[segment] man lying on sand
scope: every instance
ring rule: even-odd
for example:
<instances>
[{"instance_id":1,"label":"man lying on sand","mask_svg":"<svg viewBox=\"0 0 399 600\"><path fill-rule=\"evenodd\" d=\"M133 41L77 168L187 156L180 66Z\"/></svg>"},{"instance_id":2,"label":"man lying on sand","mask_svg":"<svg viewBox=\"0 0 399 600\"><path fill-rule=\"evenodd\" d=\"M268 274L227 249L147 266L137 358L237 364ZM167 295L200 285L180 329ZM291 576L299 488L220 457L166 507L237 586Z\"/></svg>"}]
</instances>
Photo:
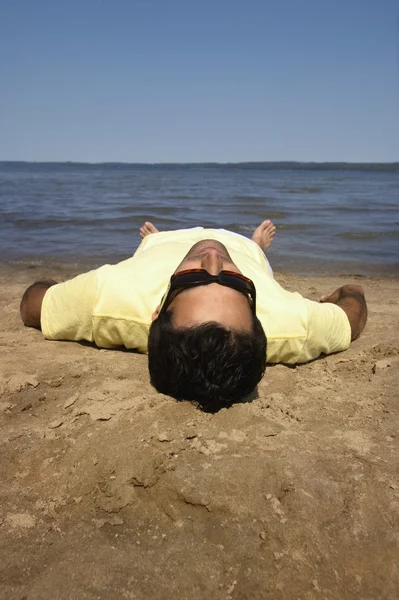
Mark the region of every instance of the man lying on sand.
<instances>
[{"instance_id":1,"label":"man lying on sand","mask_svg":"<svg viewBox=\"0 0 399 600\"><path fill-rule=\"evenodd\" d=\"M344 285L318 302L306 299L299 294L286 291L276 282L264 253L272 243L276 228L269 220L265 220L255 230L251 240L229 231L197 228L160 233L152 223L146 222L140 230L142 241L134 256L116 265L107 265L58 284L54 280L38 281L25 290L21 303L21 316L25 325L42 329L44 336L51 340L88 340L103 348L125 347L148 353L151 382L158 391L180 399L195 400L206 410L214 411L241 399L253 391L263 375L266 362L295 364L306 362L319 356L347 349L351 341L357 338L364 328L367 317L367 308L362 287L355 285Z\"/></svg>"}]
</instances>

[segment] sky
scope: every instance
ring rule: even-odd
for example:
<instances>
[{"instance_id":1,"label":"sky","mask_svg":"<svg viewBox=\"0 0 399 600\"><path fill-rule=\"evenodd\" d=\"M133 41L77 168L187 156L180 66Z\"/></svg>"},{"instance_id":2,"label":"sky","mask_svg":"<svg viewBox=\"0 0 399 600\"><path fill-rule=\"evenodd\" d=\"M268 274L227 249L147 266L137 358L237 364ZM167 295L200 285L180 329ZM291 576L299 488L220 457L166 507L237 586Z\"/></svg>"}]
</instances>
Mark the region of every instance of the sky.
<instances>
[{"instance_id":1,"label":"sky","mask_svg":"<svg viewBox=\"0 0 399 600\"><path fill-rule=\"evenodd\" d=\"M374 162L399 161L399 1L393 0L0 0L0 160L112 162L219 162L288 160Z\"/></svg>"}]
</instances>

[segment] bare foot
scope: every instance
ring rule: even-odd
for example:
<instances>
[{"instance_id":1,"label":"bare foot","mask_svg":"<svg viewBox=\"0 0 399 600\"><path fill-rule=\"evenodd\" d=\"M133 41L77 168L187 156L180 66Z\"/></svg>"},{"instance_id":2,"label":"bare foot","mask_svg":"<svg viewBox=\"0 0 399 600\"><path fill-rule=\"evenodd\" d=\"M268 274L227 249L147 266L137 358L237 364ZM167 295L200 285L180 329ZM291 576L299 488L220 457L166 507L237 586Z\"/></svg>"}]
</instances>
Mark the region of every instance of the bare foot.
<instances>
[{"instance_id":1,"label":"bare foot","mask_svg":"<svg viewBox=\"0 0 399 600\"><path fill-rule=\"evenodd\" d=\"M145 222L141 228L140 226L140 235L142 239L143 239L149 235L155 233L159 232L159 230L150 222Z\"/></svg>"},{"instance_id":2,"label":"bare foot","mask_svg":"<svg viewBox=\"0 0 399 600\"><path fill-rule=\"evenodd\" d=\"M252 240L257 243L260 248L265 252L270 246L273 240L276 230L276 228L273 223L269 220L265 220L256 228L252 237Z\"/></svg>"}]
</instances>

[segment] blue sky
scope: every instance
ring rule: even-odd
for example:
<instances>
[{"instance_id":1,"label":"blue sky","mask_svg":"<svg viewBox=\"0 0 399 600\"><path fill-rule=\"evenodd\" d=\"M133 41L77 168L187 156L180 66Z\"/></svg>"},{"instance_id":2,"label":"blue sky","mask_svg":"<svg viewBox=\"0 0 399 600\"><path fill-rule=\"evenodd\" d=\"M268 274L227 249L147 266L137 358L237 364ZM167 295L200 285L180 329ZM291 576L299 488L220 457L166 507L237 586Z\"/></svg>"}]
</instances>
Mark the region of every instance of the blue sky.
<instances>
[{"instance_id":1,"label":"blue sky","mask_svg":"<svg viewBox=\"0 0 399 600\"><path fill-rule=\"evenodd\" d=\"M0 0L0 160L165 162L286 160L345 161L399 161L399 3L395 0L138 0L50 0Z\"/></svg>"}]
</instances>

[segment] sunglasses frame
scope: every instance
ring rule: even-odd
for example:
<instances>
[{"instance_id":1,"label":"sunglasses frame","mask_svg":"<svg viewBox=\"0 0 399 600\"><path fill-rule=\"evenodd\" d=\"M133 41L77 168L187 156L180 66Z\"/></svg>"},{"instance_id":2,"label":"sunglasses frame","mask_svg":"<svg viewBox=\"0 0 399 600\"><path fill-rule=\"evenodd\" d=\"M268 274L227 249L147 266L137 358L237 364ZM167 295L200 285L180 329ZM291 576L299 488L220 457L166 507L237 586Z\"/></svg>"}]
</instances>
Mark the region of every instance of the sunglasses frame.
<instances>
[{"instance_id":1,"label":"sunglasses frame","mask_svg":"<svg viewBox=\"0 0 399 600\"><path fill-rule=\"evenodd\" d=\"M161 301L159 315L166 311L170 303L170 297L174 291L178 290L180 291L194 287L198 287L202 285L208 285L212 283L218 283L223 286L231 288L244 294L251 299L250 305L253 312L256 316L256 289L252 280L239 273L227 270L223 270L217 275L211 275L206 269L200 268L191 268L172 275L167 289ZM195 281L184 284L178 284L178 279L185 275L194 274L196 273L206 274L208 278L204 281ZM225 275L226 275L244 282L248 285L248 289L242 289L242 288L230 285L221 279Z\"/></svg>"}]
</instances>

